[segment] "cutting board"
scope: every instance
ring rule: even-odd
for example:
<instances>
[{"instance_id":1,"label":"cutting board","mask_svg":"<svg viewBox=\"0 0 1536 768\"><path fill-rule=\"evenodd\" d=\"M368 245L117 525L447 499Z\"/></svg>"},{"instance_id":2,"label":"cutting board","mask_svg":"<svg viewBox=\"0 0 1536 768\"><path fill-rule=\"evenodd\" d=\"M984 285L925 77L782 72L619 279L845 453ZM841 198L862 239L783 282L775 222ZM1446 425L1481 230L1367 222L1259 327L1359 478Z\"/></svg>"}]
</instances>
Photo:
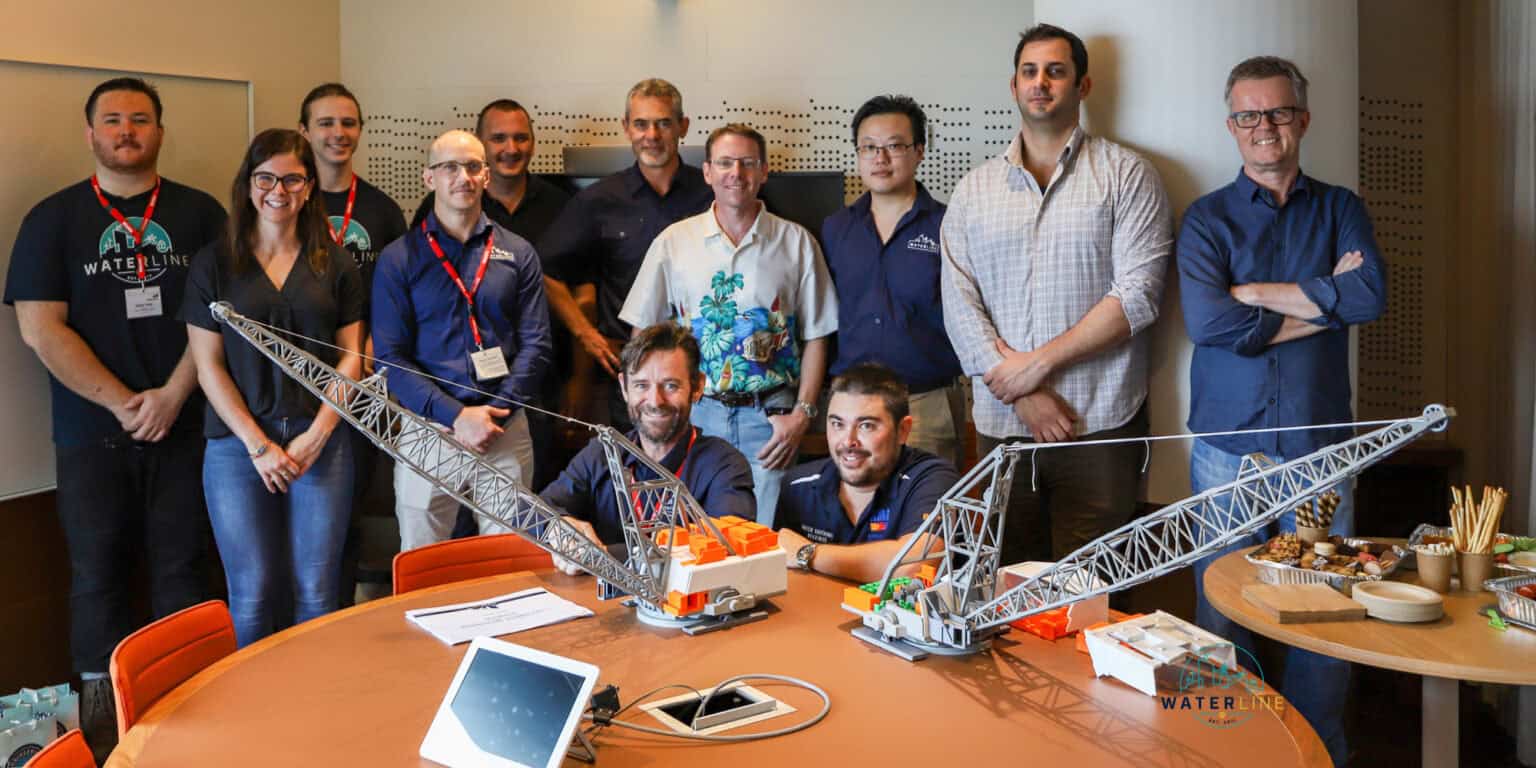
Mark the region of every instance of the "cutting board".
<instances>
[{"instance_id":1,"label":"cutting board","mask_svg":"<svg viewBox=\"0 0 1536 768\"><path fill-rule=\"evenodd\" d=\"M1288 584L1284 585L1250 584L1241 588L1244 599L1265 613L1271 621L1281 624L1361 620L1366 617L1367 608L1325 584Z\"/></svg>"}]
</instances>

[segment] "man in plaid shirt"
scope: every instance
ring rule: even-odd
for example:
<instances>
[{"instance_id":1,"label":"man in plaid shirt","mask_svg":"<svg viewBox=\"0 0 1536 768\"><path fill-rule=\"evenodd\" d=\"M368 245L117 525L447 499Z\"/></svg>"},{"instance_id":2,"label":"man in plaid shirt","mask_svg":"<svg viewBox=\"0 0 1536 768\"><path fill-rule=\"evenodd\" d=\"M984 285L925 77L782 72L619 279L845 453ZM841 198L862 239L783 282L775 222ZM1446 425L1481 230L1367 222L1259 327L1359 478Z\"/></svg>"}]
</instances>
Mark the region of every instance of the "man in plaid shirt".
<instances>
[{"instance_id":1,"label":"man in plaid shirt","mask_svg":"<svg viewBox=\"0 0 1536 768\"><path fill-rule=\"evenodd\" d=\"M1042 23L1024 32L1017 48L1011 88L1022 115L1021 129L1006 151L970 172L955 189L942 230L944 324L966 373L973 378L975 420L982 454L1005 442L1059 442L1147 435L1147 328L1156 320L1172 239L1169 206L1158 173L1142 157L1112 142L1086 134L1077 124L1080 104L1091 88L1086 51L1078 36ZM1144 447L1133 444L1045 450L1026 458L1015 471L1002 555L1006 564L1031 559L1058 559L1130 519L1137 500Z\"/></svg>"}]
</instances>

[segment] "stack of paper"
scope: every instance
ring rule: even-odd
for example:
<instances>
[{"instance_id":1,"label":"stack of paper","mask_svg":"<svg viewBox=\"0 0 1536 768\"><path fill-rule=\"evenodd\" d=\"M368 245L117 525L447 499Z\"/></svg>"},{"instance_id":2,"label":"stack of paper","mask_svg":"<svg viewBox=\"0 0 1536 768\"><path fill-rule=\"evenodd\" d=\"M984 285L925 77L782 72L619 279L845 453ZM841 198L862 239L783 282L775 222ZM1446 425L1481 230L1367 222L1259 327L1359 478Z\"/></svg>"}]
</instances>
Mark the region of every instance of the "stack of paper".
<instances>
[{"instance_id":1,"label":"stack of paper","mask_svg":"<svg viewBox=\"0 0 1536 768\"><path fill-rule=\"evenodd\" d=\"M553 594L542 588L534 588L475 602L406 611L407 619L449 645L461 644L480 636L498 636L594 615L589 609Z\"/></svg>"}]
</instances>

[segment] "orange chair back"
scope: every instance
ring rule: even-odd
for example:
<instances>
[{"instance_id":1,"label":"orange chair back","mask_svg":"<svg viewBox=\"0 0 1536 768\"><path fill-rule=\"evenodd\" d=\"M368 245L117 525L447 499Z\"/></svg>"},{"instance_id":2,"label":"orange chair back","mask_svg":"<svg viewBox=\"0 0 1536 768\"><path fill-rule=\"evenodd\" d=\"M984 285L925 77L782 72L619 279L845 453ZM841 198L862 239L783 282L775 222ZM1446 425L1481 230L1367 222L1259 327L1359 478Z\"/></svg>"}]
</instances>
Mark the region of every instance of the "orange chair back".
<instances>
[{"instance_id":1,"label":"orange chair back","mask_svg":"<svg viewBox=\"0 0 1536 768\"><path fill-rule=\"evenodd\" d=\"M46 746L25 763L28 768L96 768L96 762L88 745L79 729L73 729Z\"/></svg>"},{"instance_id":2,"label":"orange chair back","mask_svg":"<svg viewBox=\"0 0 1536 768\"><path fill-rule=\"evenodd\" d=\"M223 601L208 601L182 610L154 622L129 635L117 645L110 658L110 675L114 689L119 735L123 735L161 697L201 670L233 652L238 644L229 610Z\"/></svg>"},{"instance_id":3,"label":"orange chair back","mask_svg":"<svg viewBox=\"0 0 1536 768\"><path fill-rule=\"evenodd\" d=\"M428 587L492 575L553 567L552 557L542 549L514 534L477 536L441 542L398 553L393 560L393 576L394 594L399 594Z\"/></svg>"}]
</instances>

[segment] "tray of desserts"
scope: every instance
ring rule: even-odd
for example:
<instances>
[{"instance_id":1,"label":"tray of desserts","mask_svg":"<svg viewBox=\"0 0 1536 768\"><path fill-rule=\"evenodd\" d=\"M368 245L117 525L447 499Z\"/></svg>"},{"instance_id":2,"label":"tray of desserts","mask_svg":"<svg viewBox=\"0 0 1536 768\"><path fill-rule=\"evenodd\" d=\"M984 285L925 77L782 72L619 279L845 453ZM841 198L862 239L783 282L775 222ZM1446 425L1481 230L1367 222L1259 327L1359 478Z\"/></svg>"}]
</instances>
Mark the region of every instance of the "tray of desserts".
<instances>
[{"instance_id":1,"label":"tray of desserts","mask_svg":"<svg viewBox=\"0 0 1536 768\"><path fill-rule=\"evenodd\" d=\"M1494 539L1495 567L1511 575L1536 574L1536 537L1521 537L1499 532ZM1446 526L1437 526L1425 523L1420 525L1411 533L1408 543L1410 557L1406 567L1414 567L1411 555L1412 547L1438 543L1454 544L1454 528Z\"/></svg>"},{"instance_id":2,"label":"tray of desserts","mask_svg":"<svg viewBox=\"0 0 1536 768\"><path fill-rule=\"evenodd\" d=\"M1287 533L1275 537L1245 556L1246 560L1256 566L1259 580L1271 584L1325 583L1348 596L1356 583L1375 581L1391 574L1400 566L1407 552L1401 547L1360 538L1333 536L1308 546L1294 534Z\"/></svg>"}]
</instances>

